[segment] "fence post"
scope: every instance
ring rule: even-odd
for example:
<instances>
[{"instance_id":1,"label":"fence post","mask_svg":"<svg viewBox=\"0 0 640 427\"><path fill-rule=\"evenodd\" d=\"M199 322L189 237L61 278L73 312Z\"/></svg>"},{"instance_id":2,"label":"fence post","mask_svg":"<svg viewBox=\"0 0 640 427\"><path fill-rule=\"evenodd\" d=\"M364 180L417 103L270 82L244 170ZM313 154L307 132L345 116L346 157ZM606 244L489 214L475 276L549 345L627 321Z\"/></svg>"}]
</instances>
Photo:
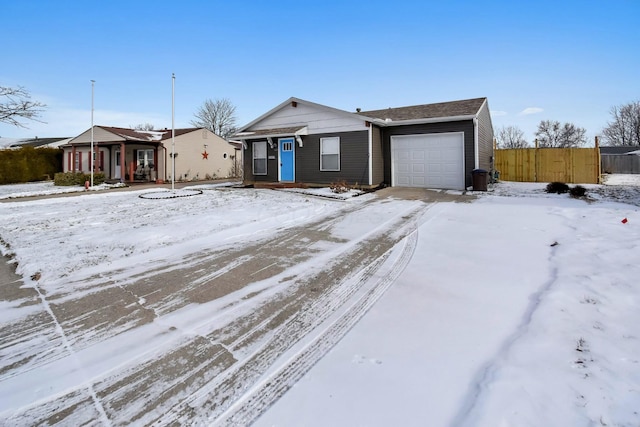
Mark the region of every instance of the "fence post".
<instances>
[{"instance_id":1,"label":"fence post","mask_svg":"<svg viewBox=\"0 0 640 427\"><path fill-rule=\"evenodd\" d=\"M537 137L534 142L535 143L534 160L534 182L538 182L538 171L539 167L538 156L538 152L539 146Z\"/></svg>"},{"instance_id":2,"label":"fence post","mask_svg":"<svg viewBox=\"0 0 640 427\"><path fill-rule=\"evenodd\" d=\"M599 137L595 135L596 165L596 183L599 184L601 183L601 155L599 147Z\"/></svg>"}]
</instances>

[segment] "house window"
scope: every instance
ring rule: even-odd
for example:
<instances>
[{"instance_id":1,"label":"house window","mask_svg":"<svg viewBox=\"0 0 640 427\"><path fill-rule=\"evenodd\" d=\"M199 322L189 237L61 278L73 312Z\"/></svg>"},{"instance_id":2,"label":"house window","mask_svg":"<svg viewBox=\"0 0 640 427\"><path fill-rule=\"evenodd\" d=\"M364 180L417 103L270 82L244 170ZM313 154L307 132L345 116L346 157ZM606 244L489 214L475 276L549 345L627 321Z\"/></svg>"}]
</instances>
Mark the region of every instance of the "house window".
<instances>
[{"instance_id":1,"label":"house window","mask_svg":"<svg viewBox=\"0 0 640 427\"><path fill-rule=\"evenodd\" d=\"M78 151L76 152L75 153L74 166L74 170L77 171L82 171L82 163L81 159L82 153Z\"/></svg>"},{"instance_id":2,"label":"house window","mask_svg":"<svg viewBox=\"0 0 640 427\"><path fill-rule=\"evenodd\" d=\"M320 138L320 171L340 171L340 138L338 137Z\"/></svg>"},{"instance_id":3,"label":"house window","mask_svg":"<svg viewBox=\"0 0 640 427\"><path fill-rule=\"evenodd\" d=\"M258 141L253 143L253 175L267 175L267 141Z\"/></svg>"},{"instance_id":4,"label":"house window","mask_svg":"<svg viewBox=\"0 0 640 427\"><path fill-rule=\"evenodd\" d=\"M154 164L154 149L146 149L144 150L137 150L137 154L138 166L142 167L146 167L153 168Z\"/></svg>"},{"instance_id":5,"label":"house window","mask_svg":"<svg viewBox=\"0 0 640 427\"><path fill-rule=\"evenodd\" d=\"M104 169L104 153L103 151L99 151L100 156L98 161L97 159L96 161L98 154L99 153L94 150L93 152L93 156L89 156L89 160L90 164L89 166L89 170L95 170L94 167L95 162L97 162L98 169L101 171L105 170Z\"/></svg>"}]
</instances>

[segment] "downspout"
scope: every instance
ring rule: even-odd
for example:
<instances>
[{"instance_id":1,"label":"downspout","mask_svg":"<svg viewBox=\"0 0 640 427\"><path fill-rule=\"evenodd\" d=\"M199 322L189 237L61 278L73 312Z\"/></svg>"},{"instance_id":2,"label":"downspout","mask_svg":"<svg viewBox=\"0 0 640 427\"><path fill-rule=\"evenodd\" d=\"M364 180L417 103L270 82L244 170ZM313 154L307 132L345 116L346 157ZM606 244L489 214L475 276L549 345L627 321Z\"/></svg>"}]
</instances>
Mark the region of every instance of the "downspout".
<instances>
[{"instance_id":1,"label":"downspout","mask_svg":"<svg viewBox=\"0 0 640 427\"><path fill-rule=\"evenodd\" d=\"M480 168L479 159L479 150L478 137L479 133L478 126L478 120L477 116L473 118L474 130L474 169L478 169Z\"/></svg>"},{"instance_id":2,"label":"downspout","mask_svg":"<svg viewBox=\"0 0 640 427\"><path fill-rule=\"evenodd\" d=\"M369 174L368 181L369 179L368 185L371 186L373 182L373 169L372 148L373 144L372 137L372 130L373 126L370 122L369 124L368 135L368 164Z\"/></svg>"}]
</instances>

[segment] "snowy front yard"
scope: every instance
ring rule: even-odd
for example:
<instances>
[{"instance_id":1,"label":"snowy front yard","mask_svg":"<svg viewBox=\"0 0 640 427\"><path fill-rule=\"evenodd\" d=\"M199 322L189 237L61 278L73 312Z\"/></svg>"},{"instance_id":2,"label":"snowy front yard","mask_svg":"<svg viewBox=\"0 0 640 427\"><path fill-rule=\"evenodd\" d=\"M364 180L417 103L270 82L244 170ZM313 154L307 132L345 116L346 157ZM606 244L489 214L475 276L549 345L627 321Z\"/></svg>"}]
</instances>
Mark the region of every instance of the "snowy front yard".
<instances>
[{"instance_id":1,"label":"snowy front yard","mask_svg":"<svg viewBox=\"0 0 640 427\"><path fill-rule=\"evenodd\" d=\"M11 284L1 284L0 322L13 328L43 318L47 333L24 328L18 335L3 332L0 347L0 424L28 425L42 419L53 424L103 423L164 424L179 422L223 425L252 404L257 426L391 426L536 426L603 425L634 426L640 424L640 200L637 186L588 186L591 202L543 193L544 184L499 183L494 191L468 203L432 203L366 196L343 202L275 191L204 189L201 196L164 200L142 199L139 192L93 194L63 199L0 203L0 240L3 254L12 254L24 276L23 297L4 297ZM298 329L290 329L298 318L268 331L275 317L266 317L251 334L264 334L250 342L237 315L256 316L269 302L280 301L296 286L315 288L314 280L334 271L335 293L328 288L322 307L334 313ZM305 332L269 357L255 374L228 376L244 380L224 404L216 400L221 375L266 348L285 330ZM204 339L196 353L185 353L161 366L175 368L174 360L192 367L166 381L160 371L143 378L143 374L189 341ZM104 292L117 296L109 310L124 310L115 324L97 322L98 308L90 306L69 315L82 302L97 302L90 296ZM202 300L208 284L232 286L215 278L252 268L244 286L214 299ZM283 394L255 403L260 391L278 381ZM199 350L215 348L229 356L215 367ZM243 333L227 341L217 330L225 324ZM306 365L299 363L321 341L327 347ZM71 409L55 420L46 417L62 403ZM362 313L341 329L334 327L358 309ZM124 399L141 384L146 386L129 405ZM175 397L157 405L155 396L165 397L169 389ZM300 305L315 320L317 306ZM200 259L208 257L221 265L204 267ZM348 256L352 271L338 274ZM298 367L298 376L285 376L291 365ZM148 282L154 270L164 282ZM230 251L236 255L224 262L217 259ZM279 235L285 240L267 244L267 240ZM181 283L175 290L169 277ZM198 353L200 366L191 364ZM183 274L184 264L195 266Z\"/></svg>"},{"instance_id":2,"label":"snowy front yard","mask_svg":"<svg viewBox=\"0 0 640 427\"><path fill-rule=\"evenodd\" d=\"M471 204L439 204L425 214L412 261L381 300L344 339L257 422L256 426L304 426L351 425L382 426L509 426L640 425L640 214L637 207L619 204L589 203L559 195L520 197L486 196ZM507 193L515 194L529 185L509 184Z\"/></svg>"}]
</instances>

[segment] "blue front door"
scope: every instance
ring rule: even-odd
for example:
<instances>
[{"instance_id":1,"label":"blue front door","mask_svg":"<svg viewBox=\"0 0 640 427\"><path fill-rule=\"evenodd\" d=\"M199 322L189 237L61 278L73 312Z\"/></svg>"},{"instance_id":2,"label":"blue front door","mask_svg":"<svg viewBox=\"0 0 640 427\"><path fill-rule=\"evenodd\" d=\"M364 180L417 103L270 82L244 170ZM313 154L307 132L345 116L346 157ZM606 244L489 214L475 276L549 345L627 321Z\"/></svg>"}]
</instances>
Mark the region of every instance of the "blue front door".
<instances>
[{"instance_id":1,"label":"blue front door","mask_svg":"<svg viewBox=\"0 0 640 427\"><path fill-rule=\"evenodd\" d=\"M285 138L283 139L279 139L279 156L280 162L279 177L280 181L288 181L292 182L295 181L294 164L294 138Z\"/></svg>"}]
</instances>

